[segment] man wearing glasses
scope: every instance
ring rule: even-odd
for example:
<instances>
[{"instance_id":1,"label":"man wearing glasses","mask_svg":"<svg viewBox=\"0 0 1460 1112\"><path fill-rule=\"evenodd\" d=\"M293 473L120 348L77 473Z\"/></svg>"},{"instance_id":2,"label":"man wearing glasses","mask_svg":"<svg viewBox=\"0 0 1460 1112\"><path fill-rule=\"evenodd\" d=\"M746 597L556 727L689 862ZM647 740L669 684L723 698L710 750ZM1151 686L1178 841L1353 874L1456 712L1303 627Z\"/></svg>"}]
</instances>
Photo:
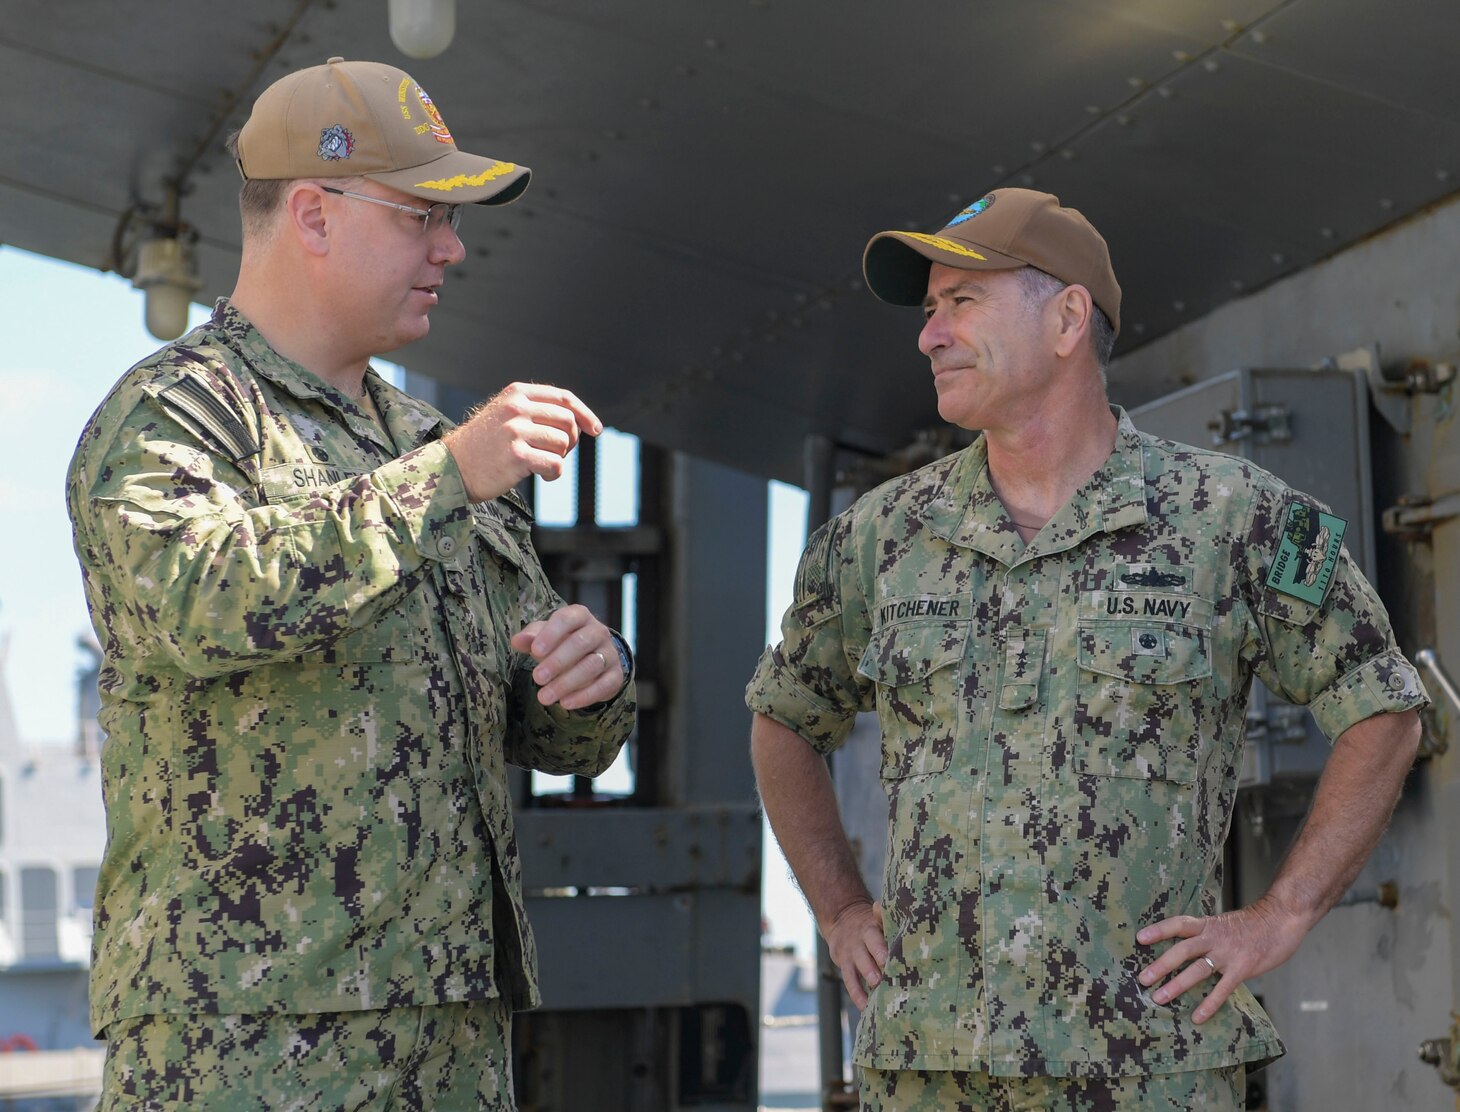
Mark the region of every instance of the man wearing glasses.
<instances>
[{"instance_id":1,"label":"man wearing glasses","mask_svg":"<svg viewBox=\"0 0 1460 1112\"><path fill-rule=\"evenodd\" d=\"M580 435L601 432L598 417L568 390L514 383L458 427L379 378L369 359L425 336L448 267L461 260L460 206L511 202L528 184L527 168L458 151L437 108L408 75L389 66L337 59L284 77L263 93L232 144L242 175L243 252L237 286L206 323L130 370L83 430L68 479L68 501L91 614L103 647L103 784L110 836L98 890L91 997L93 1027L108 1044L103 1108L511 1108L510 1013L538 1003L534 947L524 908L504 764L594 776L611 763L633 725L632 662L619 636L551 590L530 544L530 515L512 487L532 473L555 479Z\"/></svg>"}]
</instances>

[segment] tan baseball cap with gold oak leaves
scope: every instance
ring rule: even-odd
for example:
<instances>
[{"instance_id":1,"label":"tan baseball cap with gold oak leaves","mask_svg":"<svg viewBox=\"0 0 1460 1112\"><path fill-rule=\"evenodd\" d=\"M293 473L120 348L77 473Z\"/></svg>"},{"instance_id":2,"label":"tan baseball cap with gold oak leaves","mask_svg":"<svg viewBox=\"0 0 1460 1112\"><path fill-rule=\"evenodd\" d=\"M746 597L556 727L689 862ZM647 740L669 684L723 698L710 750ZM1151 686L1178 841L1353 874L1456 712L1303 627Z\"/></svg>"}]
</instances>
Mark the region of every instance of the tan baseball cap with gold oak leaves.
<instances>
[{"instance_id":1,"label":"tan baseball cap with gold oak leaves","mask_svg":"<svg viewBox=\"0 0 1460 1112\"><path fill-rule=\"evenodd\" d=\"M864 252L863 269L868 286L881 300L900 305L921 305L925 299L931 262L968 270L1002 270L1033 266L1068 284L1083 285L1119 334L1121 291L1112 266L1106 241L1079 211L1063 206L1052 194L1021 188L995 189L958 213L936 234L889 230L873 236Z\"/></svg>"},{"instance_id":2,"label":"tan baseball cap with gold oak leaves","mask_svg":"<svg viewBox=\"0 0 1460 1112\"><path fill-rule=\"evenodd\" d=\"M504 204L524 193L532 173L527 167L458 150L437 106L414 79L395 67L369 61L346 61L335 56L322 65L293 72L279 79L259 96L238 138L238 166L245 179L299 179L361 176L418 198L434 202Z\"/></svg>"}]
</instances>

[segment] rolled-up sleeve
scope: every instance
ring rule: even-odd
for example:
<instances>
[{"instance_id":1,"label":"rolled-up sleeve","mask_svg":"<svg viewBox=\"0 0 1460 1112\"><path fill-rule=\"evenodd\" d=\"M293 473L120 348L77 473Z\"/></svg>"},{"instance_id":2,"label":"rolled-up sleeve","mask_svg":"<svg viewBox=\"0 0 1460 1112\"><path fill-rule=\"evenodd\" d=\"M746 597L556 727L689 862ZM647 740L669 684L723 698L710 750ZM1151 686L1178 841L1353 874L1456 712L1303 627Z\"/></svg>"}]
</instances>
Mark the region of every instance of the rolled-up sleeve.
<instances>
[{"instance_id":1,"label":"rolled-up sleeve","mask_svg":"<svg viewBox=\"0 0 1460 1112\"><path fill-rule=\"evenodd\" d=\"M1396 713L1424 707L1430 702L1415 668L1398 649L1385 607L1344 546L1339 552L1326 590L1317 603L1272 586L1277 579L1271 572L1290 505L1304 505L1315 514L1326 509L1303 494L1276 487L1258 490L1248 533L1248 570L1257 623L1255 671L1270 689L1291 702L1308 706L1321 730L1332 740L1358 722L1380 713Z\"/></svg>"},{"instance_id":2,"label":"rolled-up sleeve","mask_svg":"<svg viewBox=\"0 0 1460 1112\"><path fill-rule=\"evenodd\" d=\"M868 639L866 611L858 584L852 510L825 524L813 535L801 557L795 583L794 600L781 621L782 642L766 649L746 690L746 705L796 732L821 753L831 753L847 739L858 712L872 708L872 685L855 667Z\"/></svg>"}]
</instances>

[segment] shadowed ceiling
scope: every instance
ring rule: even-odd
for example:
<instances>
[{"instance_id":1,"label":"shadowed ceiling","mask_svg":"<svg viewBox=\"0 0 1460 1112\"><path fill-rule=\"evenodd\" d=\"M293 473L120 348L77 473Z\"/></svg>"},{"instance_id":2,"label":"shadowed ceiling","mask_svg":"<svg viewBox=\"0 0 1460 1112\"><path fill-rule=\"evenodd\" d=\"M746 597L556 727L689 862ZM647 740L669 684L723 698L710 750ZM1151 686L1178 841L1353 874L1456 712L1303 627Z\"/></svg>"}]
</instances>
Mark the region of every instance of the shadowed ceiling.
<instances>
[{"instance_id":1,"label":"shadowed ceiling","mask_svg":"<svg viewBox=\"0 0 1460 1112\"><path fill-rule=\"evenodd\" d=\"M389 42L384 0L0 0L0 55L13 96L0 124L0 241L94 267L113 268L175 179L183 182L182 218L198 232L205 301L229 291L238 259L237 174L220 145L261 89L284 72L338 55L398 64L429 90L461 147L531 165L534 185L516 205L469 211L461 227L469 257L449 277L429 338L393 357L440 380L483 395L518 377L557 382L580 392L609 423L653 442L788 481L801 481L804 437L820 433L850 451L887 452L937 421L925 362L914 347L920 314L881 305L860 284L861 248L881 228L936 230L963 205L1000 184L1044 188L1084 211L1107 237L1125 293L1123 351L1329 255L1453 192L1460 169L1460 7L1451 0L1182 0L922 0L896 5L823 0L461 0L454 45L431 61L407 60ZM1115 379L1119 400L1142 401L1143 385Z\"/></svg>"}]
</instances>

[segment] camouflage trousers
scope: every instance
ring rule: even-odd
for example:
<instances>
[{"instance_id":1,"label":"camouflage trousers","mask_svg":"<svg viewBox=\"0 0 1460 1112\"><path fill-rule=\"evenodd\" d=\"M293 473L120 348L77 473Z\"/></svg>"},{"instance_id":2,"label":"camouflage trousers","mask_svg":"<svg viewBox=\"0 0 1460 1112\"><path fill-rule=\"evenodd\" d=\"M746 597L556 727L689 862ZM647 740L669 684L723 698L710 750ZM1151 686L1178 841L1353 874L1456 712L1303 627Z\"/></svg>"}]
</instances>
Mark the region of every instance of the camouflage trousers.
<instances>
[{"instance_id":1,"label":"camouflage trousers","mask_svg":"<svg viewBox=\"0 0 1460 1112\"><path fill-rule=\"evenodd\" d=\"M101 1110L201 1110L279 1112L354 1110L393 1112L478 1110L513 1112L510 1051L511 1010L501 999L423 1007L302 1015L270 1014L230 1015L202 1014L143 1016L109 1025Z\"/></svg>"},{"instance_id":2,"label":"camouflage trousers","mask_svg":"<svg viewBox=\"0 0 1460 1112\"><path fill-rule=\"evenodd\" d=\"M1155 1075L1102 1078L1058 1077L1008 1078L977 1072L947 1071L888 1071L859 1067L861 1112L1191 1112L1241 1112L1245 1096L1245 1067L1238 1065L1230 1068Z\"/></svg>"}]
</instances>

